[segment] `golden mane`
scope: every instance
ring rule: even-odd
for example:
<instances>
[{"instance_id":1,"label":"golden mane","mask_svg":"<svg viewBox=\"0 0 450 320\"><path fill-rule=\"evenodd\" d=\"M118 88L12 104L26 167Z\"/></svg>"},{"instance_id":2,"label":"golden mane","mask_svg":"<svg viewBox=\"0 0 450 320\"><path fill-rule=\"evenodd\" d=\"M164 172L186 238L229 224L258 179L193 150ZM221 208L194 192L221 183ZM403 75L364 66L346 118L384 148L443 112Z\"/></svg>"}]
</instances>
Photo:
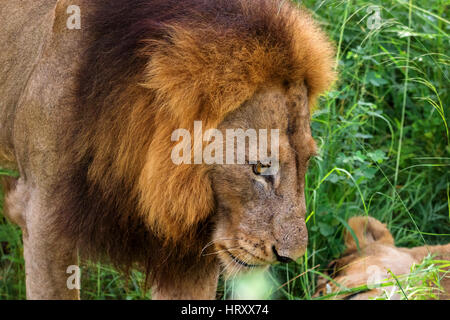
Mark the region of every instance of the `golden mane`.
<instances>
[{"instance_id":1,"label":"golden mane","mask_svg":"<svg viewBox=\"0 0 450 320\"><path fill-rule=\"evenodd\" d=\"M173 144L170 138L173 131L179 128L192 129L194 120L202 120L204 129L217 127L227 114L238 108L264 86L306 83L310 104L314 105L317 96L329 87L335 77L332 45L307 12L286 1L270 0L217 0L213 1L193 0L133 0L124 5L124 1L112 0L104 4L99 0L89 20L92 25L92 38L85 44L88 49L78 75L78 86L75 96L78 112L67 140L68 158L74 170L64 174L58 191L72 206L59 222L60 229L73 235L79 246L89 252L99 252L118 262L144 261L147 267L155 263L147 261L159 246L173 245L172 256L180 255L188 249L194 253L207 237L204 231L215 206L212 187L208 177L208 167L201 165L174 165L170 157Z\"/></svg>"}]
</instances>

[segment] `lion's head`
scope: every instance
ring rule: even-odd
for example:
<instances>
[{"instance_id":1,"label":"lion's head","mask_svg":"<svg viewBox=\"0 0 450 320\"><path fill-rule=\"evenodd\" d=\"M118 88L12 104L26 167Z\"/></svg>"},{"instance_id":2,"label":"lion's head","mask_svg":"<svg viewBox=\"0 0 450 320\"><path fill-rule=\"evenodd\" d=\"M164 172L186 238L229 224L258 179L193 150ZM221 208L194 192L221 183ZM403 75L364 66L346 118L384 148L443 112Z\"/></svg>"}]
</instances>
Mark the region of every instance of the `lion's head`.
<instances>
[{"instance_id":1,"label":"lion's head","mask_svg":"<svg viewBox=\"0 0 450 320\"><path fill-rule=\"evenodd\" d=\"M174 241L188 233L196 223L209 219L213 221L213 248L225 266L251 267L265 265L277 261L294 261L303 254L307 244L307 233L305 222L304 180L309 158L315 153L315 144L309 128L310 113L318 94L328 88L334 79L332 45L306 12L287 2L241 0L228 2L217 1L208 8L202 7L202 18L184 24L180 21L168 27L169 39L151 41L151 52L142 51L151 58L146 70L145 87L156 91L156 104L166 108L155 117L165 125L154 137L140 180L142 211L149 224ZM225 134L227 129L279 130L280 152L279 169L276 175L259 175L255 165L204 165L173 165L166 150L174 149L174 142L167 139L174 130L185 128L194 135L194 121L202 121L204 130L219 129ZM167 193L180 195L169 202L157 189L162 187ZM164 187L150 182L156 180L164 183ZM155 153L155 149L164 150L162 155ZM223 7L217 12L215 7L219 4ZM231 14L240 18L230 20ZM168 212L161 216L160 211Z\"/></svg>"},{"instance_id":2,"label":"lion's head","mask_svg":"<svg viewBox=\"0 0 450 320\"><path fill-rule=\"evenodd\" d=\"M83 123L84 128L71 130L79 143L73 144L73 136L68 141L68 149L74 149L78 170L71 173L68 185L78 185L78 193L65 191L64 195L73 206L71 219L64 219L62 230L79 225L93 226L85 230L78 228L74 232L82 248L102 254L105 247L109 258L118 263L144 260L148 270L165 269L156 277L171 278L173 267L183 272L186 265L217 256L228 271L296 259L303 253L307 244L305 217L304 180L308 162L316 147L309 128L310 113L319 95L329 88L335 78L333 45L305 10L288 1L271 0L159 1L139 0L127 10L123 10L123 1L116 0L101 4L90 19L95 26L87 57L80 69L76 99L80 117L74 124ZM203 133L213 128L226 134L227 129L279 130L279 169L275 175L260 175L260 170L267 170L267 163L241 164L175 163L172 158L173 150L182 142L170 138L178 129L186 130L194 138L196 121L202 122ZM190 150L195 154L195 141L189 141ZM119 15L123 25L111 18ZM89 207L80 203L96 204Z\"/></svg>"}]
</instances>

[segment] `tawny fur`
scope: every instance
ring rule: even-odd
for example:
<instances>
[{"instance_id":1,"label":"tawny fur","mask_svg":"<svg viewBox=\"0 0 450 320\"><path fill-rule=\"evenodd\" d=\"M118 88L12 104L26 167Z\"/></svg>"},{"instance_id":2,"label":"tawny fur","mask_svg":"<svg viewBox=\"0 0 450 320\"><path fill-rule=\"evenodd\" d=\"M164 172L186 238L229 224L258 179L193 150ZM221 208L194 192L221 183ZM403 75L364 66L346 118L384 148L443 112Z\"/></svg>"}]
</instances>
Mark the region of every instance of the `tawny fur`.
<instances>
[{"instance_id":1,"label":"tawny fur","mask_svg":"<svg viewBox=\"0 0 450 320\"><path fill-rule=\"evenodd\" d=\"M395 246L393 237L385 225L372 217L360 216L349 219L348 223L357 238L360 251L351 233L347 231L345 237L346 250L343 256L330 264L334 270L330 275L336 282L345 287L350 288L366 285L369 279L374 277L373 272L381 272L382 279L390 277L388 270L390 270L397 276L408 274L414 264L419 264L429 254L434 255L437 260L443 259L450 260L450 244L444 245L413 247L415 248L401 248ZM443 292L436 291L439 299L446 300L450 298L450 269L447 267L447 274L441 274L442 279L440 282ZM376 297L382 294L381 289L374 289L362 293L349 296L343 295L344 299L363 300ZM324 279L319 279L319 288L315 296L327 294L326 284L328 283L329 289L335 292L339 292L339 286ZM400 295L395 295L390 299L399 299ZM393 290L389 287L384 290ZM343 297L337 296L337 300Z\"/></svg>"}]
</instances>

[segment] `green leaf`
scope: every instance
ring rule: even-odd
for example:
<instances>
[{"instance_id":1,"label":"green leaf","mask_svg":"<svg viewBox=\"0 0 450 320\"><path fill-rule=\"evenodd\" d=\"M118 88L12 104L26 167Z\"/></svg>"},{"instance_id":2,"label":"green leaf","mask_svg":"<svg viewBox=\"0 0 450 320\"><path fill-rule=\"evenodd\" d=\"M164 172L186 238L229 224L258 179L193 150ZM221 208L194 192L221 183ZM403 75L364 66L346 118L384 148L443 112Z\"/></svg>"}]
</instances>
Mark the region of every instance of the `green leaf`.
<instances>
[{"instance_id":1,"label":"green leaf","mask_svg":"<svg viewBox=\"0 0 450 320\"><path fill-rule=\"evenodd\" d=\"M388 83L388 81L382 78L381 75L372 71L370 71L367 75L366 82L371 84L374 86L378 87L384 85Z\"/></svg>"},{"instance_id":2,"label":"green leaf","mask_svg":"<svg viewBox=\"0 0 450 320\"><path fill-rule=\"evenodd\" d=\"M320 222L318 223L320 231L320 232L323 236L327 237L332 235L334 232L335 231L334 228L327 224Z\"/></svg>"},{"instance_id":3,"label":"green leaf","mask_svg":"<svg viewBox=\"0 0 450 320\"><path fill-rule=\"evenodd\" d=\"M382 163L383 161L387 159L385 152L384 152L381 150L377 150L373 152L369 152L368 155L372 160L378 163Z\"/></svg>"}]
</instances>

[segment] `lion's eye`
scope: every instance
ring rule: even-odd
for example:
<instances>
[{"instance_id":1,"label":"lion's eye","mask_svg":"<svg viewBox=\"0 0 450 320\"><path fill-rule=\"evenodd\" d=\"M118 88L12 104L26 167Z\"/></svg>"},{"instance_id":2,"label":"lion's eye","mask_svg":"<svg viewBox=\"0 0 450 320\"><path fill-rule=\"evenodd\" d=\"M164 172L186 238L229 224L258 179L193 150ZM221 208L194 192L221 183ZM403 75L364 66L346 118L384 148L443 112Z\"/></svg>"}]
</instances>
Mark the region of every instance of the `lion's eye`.
<instances>
[{"instance_id":1,"label":"lion's eye","mask_svg":"<svg viewBox=\"0 0 450 320\"><path fill-rule=\"evenodd\" d=\"M261 162L257 162L259 163L253 165L253 171L255 175L262 175L266 174L271 167L271 163L267 164L262 164Z\"/></svg>"}]
</instances>

